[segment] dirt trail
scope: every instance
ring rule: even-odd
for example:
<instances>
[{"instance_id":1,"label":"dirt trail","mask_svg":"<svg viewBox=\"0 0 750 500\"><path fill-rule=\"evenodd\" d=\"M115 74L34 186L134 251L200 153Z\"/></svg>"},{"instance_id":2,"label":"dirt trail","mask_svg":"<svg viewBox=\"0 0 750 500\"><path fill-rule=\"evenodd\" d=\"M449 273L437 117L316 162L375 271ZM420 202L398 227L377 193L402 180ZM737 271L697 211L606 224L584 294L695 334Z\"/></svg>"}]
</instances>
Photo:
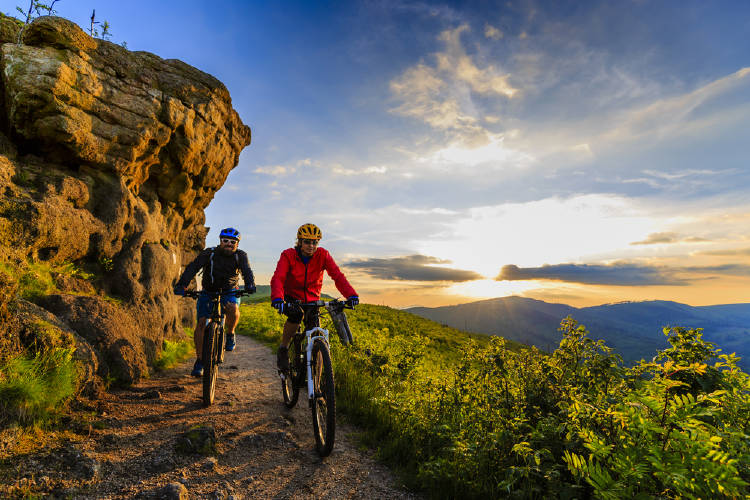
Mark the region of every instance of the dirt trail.
<instances>
[{"instance_id":1,"label":"dirt trail","mask_svg":"<svg viewBox=\"0 0 750 500\"><path fill-rule=\"evenodd\" d=\"M189 362L128 390L110 392L100 409L106 412L103 418L109 428L95 432L77 449L100 467L95 480L89 482L88 492L74 494L75 498L161 498L167 484L178 482L185 486L191 498L298 498L302 497L349 498L415 498L396 487L392 473L356 447L348 437L354 430L338 421L335 448L329 457L320 460L314 449L310 411L303 398L293 410L287 410L282 404L279 379L274 368L274 356L268 348L247 337L237 335L237 350L227 354L219 374L216 403L207 409L201 406L201 380L189 376ZM181 454L175 451L175 444L181 435L195 424L212 424L216 432L218 454L214 457Z\"/></svg>"}]
</instances>

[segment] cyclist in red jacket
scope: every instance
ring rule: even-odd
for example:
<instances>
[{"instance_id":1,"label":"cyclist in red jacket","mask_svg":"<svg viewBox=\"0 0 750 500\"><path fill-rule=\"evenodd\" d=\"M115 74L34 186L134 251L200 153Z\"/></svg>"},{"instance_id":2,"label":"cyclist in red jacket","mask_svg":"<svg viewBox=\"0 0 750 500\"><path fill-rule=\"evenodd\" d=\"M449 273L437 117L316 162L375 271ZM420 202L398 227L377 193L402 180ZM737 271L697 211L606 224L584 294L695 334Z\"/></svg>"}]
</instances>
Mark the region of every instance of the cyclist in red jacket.
<instances>
[{"instance_id":1,"label":"cyclist in red jacket","mask_svg":"<svg viewBox=\"0 0 750 500\"><path fill-rule=\"evenodd\" d=\"M325 270L333 280L336 287L352 306L359 304L358 295L337 265L328 251L318 245L323 233L315 224L308 223L300 226L297 232L297 241L295 247L287 249L282 252L271 282L271 305L281 313L286 314L288 318L283 329L283 333L277 356L277 365L280 370L285 371L289 370L287 349L292 338L303 319L306 330L319 325L318 307L302 308L298 306L289 306L288 301L310 302L319 300Z\"/></svg>"}]
</instances>

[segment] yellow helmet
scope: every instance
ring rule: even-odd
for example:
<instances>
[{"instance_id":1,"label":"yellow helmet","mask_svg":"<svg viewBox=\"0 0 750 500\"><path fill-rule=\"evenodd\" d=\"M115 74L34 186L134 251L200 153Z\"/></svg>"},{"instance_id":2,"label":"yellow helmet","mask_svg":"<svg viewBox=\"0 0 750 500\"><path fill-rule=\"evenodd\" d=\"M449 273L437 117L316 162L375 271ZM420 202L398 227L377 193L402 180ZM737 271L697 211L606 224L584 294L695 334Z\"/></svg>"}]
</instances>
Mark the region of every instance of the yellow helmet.
<instances>
[{"instance_id":1,"label":"yellow helmet","mask_svg":"<svg viewBox=\"0 0 750 500\"><path fill-rule=\"evenodd\" d=\"M299 227L297 234L297 239L305 239L320 240L322 237L322 233L320 229L315 225L311 223L306 223Z\"/></svg>"}]
</instances>

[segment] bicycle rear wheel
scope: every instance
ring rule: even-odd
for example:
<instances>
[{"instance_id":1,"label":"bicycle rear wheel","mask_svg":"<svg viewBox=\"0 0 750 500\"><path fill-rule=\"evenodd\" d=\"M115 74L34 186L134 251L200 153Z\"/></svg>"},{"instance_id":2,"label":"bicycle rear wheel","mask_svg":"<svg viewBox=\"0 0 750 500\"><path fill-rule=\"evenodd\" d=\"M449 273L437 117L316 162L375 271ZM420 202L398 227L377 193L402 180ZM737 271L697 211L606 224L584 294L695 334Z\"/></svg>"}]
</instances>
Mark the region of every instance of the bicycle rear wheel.
<instances>
[{"instance_id":1,"label":"bicycle rear wheel","mask_svg":"<svg viewBox=\"0 0 750 500\"><path fill-rule=\"evenodd\" d=\"M314 391L314 397L311 404L313 427L316 443L316 450L321 457L328 456L333 449L335 437L335 393L333 369L328 345L321 340L316 340L312 350L312 371Z\"/></svg>"},{"instance_id":2,"label":"bicycle rear wheel","mask_svg":"<svg viewBox=\"0 0 750 500\"><path fill-rule=\"evenodd\" d=\"M220 338L220 332L217 324L211 321L207 326L204 332L203 343L203 350L202 354L204 367L203 378L203 406L208 407L214 402L216 381L218 373L218 358L220 354L218 350L223 346L219 346Z\"/></svg>"},{"instance_id":3,"label":"bicycle rear wheel","mask_svg":"<svg viewBox=\"0 0 750 500\"><path fill-rule=\"evenodd\" d=\"M300 350L301 346L299 338L295 338L290 344L288 351L289 365L290 369L288 374L281 380L284 403L287 408L292 408L297 404L301 384L302 374L305 368L301 362L301 354Z\"/></svg>"}]
</instances>

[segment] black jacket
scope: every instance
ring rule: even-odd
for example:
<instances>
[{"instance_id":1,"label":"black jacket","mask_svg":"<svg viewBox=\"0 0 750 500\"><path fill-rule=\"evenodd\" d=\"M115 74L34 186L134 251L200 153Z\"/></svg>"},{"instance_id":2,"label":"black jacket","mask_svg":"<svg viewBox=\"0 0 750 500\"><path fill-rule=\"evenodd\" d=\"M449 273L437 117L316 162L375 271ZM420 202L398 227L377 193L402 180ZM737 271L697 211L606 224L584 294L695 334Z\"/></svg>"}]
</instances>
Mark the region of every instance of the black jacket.
<instances>
[{"instance_id":1,"label":"black jacket","mask_svg":"<svg viewBox=\"0 0 750 500\"><path fill-rule=\"evenodd\" d=\"M186 287L197 273L202 269L202 289L208 291L215 291L232 289L238 286L240 271L246 286L255 286L254 276L249 264L248 256L244 251L239 249L229 255L224 255L219 248L206 248L187 266L178 281L177 286Z\"/></svg>"}]
</instances>

